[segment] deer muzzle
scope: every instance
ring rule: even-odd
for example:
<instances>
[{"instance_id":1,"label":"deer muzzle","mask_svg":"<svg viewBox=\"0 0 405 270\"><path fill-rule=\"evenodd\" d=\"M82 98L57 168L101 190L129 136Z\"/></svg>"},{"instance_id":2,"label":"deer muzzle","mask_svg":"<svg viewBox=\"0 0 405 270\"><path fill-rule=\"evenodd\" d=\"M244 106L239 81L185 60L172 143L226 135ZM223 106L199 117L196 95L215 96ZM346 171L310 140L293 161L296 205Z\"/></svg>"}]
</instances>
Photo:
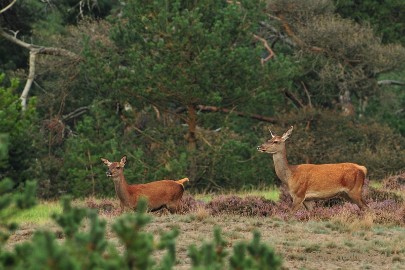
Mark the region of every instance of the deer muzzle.
<instances>
[{"instance_id":1,"label":"deer muzzle","mask_svg":"<svg viewBox=\"0 0 405 270\"><path fill-rule=\"evenodd\" d=\"M257 150L260 152L265 152L264 148L261 146L257 146Z\"/></svg>"}]
</instances>

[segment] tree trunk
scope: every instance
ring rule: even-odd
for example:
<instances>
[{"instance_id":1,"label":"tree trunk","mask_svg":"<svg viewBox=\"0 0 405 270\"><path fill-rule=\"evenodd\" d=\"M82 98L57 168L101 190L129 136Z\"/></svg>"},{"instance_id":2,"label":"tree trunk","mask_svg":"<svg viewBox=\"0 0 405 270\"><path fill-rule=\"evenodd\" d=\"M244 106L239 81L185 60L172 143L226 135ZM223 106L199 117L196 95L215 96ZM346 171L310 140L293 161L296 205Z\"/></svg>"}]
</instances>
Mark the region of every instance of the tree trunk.
<instances>
[{"instance_id":1,"label":"tree trunk","mask_svg":"<svg viewBox=\"0 0 405 270\"><path fill-rule=\"evenodd\" d=\"M196 112L196 108L194 104L189 104L191 105L187 105L188 117L187 122L188 120L188 133L186 137L188 142L188 150L191 152L196 150L196 125L197 119Z\"/></svg>"},{"instance_id":2,"label":"tree trunk","mask_svg":"<svg viewBox=\"0 0 405 270\"><path fill-rule=\"evenodd\" d=\"M189 177L193 182L196 178L197 172L197 164L195 154L196 148L196 122L197 124L196 106L193 104L189 104L188 106L187 104L188 117L187 122L188 120L188 132L186 136L186 138L188 142L187 148L189 153Z\"/></svg>"},{"instance_id":3,"label":"tree trunk","mask_svg":"<svg viewBox=\"0 0 405 270\"><path fill-rule=\"evenodd\" d=\"M23 91L20 97L21 102L22 110L25 111L27 107L27 100L30 89L35 77L35 66L37 51L35 50L31 50L29 55L29 71L27 80Z\"/></svg>"}]
</instances>

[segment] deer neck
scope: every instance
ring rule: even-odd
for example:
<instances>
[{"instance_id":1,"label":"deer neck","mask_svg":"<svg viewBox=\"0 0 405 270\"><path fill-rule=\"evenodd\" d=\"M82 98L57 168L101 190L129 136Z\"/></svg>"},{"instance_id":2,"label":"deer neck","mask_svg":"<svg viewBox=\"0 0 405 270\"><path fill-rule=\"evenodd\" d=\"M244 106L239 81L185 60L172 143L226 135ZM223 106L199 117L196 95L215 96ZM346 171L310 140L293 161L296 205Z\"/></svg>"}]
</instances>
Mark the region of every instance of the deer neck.
<instances>
[{"instance_id":1,"label":"deer neck","mask_svg":"<svg viewBox=\"0 0 405 270\"><path fill-rule=\"evenodd\" d=\"M273 153L273 158L276 174L280 180L284 183L288 183L288 181L291 177L292 173L286 157L286 152L285 147L283 150L274 154Z\"/></svg>"},{"instance_id":2,"label":"deer neck","mask_svg":"<svg viewBox=\"0 0 405 270\"><path fill-rule=\"evenodd\" d=\"M127 205L129 202L130 197L129 194L128 189L128 185L123 174L123 173L113 178L114 185L116 193L116 194L121 201L126 203Z\"/></svg>"}]
</instances>

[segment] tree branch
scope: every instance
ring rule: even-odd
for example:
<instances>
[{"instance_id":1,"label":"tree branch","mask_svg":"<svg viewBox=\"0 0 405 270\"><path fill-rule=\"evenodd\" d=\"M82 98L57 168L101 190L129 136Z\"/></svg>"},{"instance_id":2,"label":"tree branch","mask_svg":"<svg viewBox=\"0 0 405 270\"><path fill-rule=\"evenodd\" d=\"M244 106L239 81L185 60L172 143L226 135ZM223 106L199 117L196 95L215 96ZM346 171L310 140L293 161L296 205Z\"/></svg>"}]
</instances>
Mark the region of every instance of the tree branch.
<instances>
[{"instance_id":1,"label":"tree branch","mask_svg":"<svg viewBox=\"0 0 405 270\"><path fill-rule=\"evenodd\" d=\"M291 92L286 89L284 89L285 96L290 99L293 103L294 104L299 108L303 108L304 106L304 104Z\"/></svg>"},{"instance_id":2,"label":"tree branch","mask_svg":"<svg viewBox=\"0 0 405 270\"><path fill-rule=\"evenodd\" d=\"M1 10L0 9L0 14L1 14L10 8L15 4L17 0L13 0L11 3Z\"/></svg>"},{"instance_id":3,"label":"tree branch","mask_svg":"<svg viewBox=\"0 0 405 270\"><path fill-rule=\"evenodd\" d=\"M27 43L19 39L15 36L8 34L0 27L0 36L13 43L30 51L29 62L29 72L27 80L23 91L20 97L21 101L22 109L24 111L26 110L28 94L32 85L33 81L35 77L35 63L37 54L43 54L55 56L59 56L68 57L77 60L81 60L80 56L72 52L62 48L49 47L45 47Z\"/></svg>"},{"instance_id":4,"label":"tree branch","mask_svg":"<svg viewBox=\"0 0 405 270\"><path fill-rule=\"evenodd\" d=\"M57 56L62 56L80 60L80 56L72 52L62 48L49 47L45 47L27 43L17 38L16 37L6 33L3 29L0 28L0 35L11 42L31 51L35 50L38 54L43 54Z\"/></svg>"},{"instance_id":5,"label":"tree branch","mask_svg":"<svg viewBox=\"0 0 405 270\"><path fill-rule=\"evenodd\" d=\"M311 109L313 106L312 107L311 97L307 88L303 81L301 81L301 83L306 94L308 101L308 105Z\"/></svg>"},{"instance_id":6,"label":"tree branch","mask_svg":"<svg viewBox=\"0 0 405 270\"><path fill-rule=\"evenodd\" d=\"M231 113L235 114L241 117L246 117L254 119L261 121L273 123L275 123L278 121L274 118L265 116L257 114L253 114L237 111L232 109L228 109L215 106L202 105L198 105L197 104L196 109L203 112L212 112ZM175 113L181 113L187 110L185 109L187 108L182 107L181 107L177 109L176 108Z\"/></svg>"},{"instance_id":7,"label":"tree branch","mask_svg":"<svg viewBox=\"0 0 405 270\"><path fill-rule=\"evenodd\" d=\"M87 112L90 109L86 106L83 106L78 108L72 112L68 114L62 116L62 120L65 121L67 121L73 118L75 118Z\"/></svg>"},{"instance_id":8,"label":"tree branch","mask_svg":"<svg viewBox=\"0 0 405 270\"><path fill-rule=\"evenodd\" d=\"M274 16L271 17L274 19L276 19L280 21L286 33L296 45L302 48L307 48L311 51L313 52L320 53L325 51L325 49L319 47L313 46L309 46L296 35L292 29L284 16L285 15L280 14L278 17Z\"/></svg>"},{"instance_id":9,"label":"tree branch","mask_svg":"<svg viewBox=\"0 0 405 270\"><path fill-rule=\"evenodd\" d=\"M381 86L382 85L405 85L405 82L401 81L393 80L380 80L382 81L378 81L377 84L377 85Z\"/></svg>"},{"instance_id":10,"label":"tree branch","mask_svg":"<svg viewBox=\"0 0 405 270\"><path fill-rule=\"evenodd\" d=\"M264 46L267 50L269 54L266 58L262 58L261 61L262 65L273 57L275 56L275 54L268 44L268 43L265 39L258 36L254 34L255 35L253 35L255 39L260 41L262 42Z\"/></svg>"}]
</instances>

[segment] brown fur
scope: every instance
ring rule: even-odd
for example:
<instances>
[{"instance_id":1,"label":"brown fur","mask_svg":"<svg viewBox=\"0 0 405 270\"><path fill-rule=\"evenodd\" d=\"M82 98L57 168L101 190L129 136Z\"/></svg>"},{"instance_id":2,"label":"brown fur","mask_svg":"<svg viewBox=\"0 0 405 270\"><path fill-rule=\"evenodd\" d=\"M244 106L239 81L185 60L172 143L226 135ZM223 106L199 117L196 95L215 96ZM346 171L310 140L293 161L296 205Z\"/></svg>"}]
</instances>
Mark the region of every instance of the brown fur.
<instances>
[{"instance_id":1,"label":"brown fur","mask_svg":"<svg viewBox=\"0 0 405 270\"><path fill-rule=\"evenodd\" d=\"M170 212L175 211L178 207L184 191L184 183L190 180L187 177L176 181L174 180L162 180L144 184L136 184L130 185L126 182L123 170L126 163L126 156L124 156L120 162L111 162L106 159L102 158L103 163L108 166L107 176L112 177L115 186L116 194L120 201L121 211L123 211L125 207L136 208L138 200L142 197L146 198L148 202L148 209L152 211L158 210L164 207L168 208Z\"/></svg>"},{"instance_id":2,"label":"brown fur","mask_svg":"<svg viewBox=\"0 0 405 270\"><path fill-rule=\"evenodd\" d=\"M365 180L367 172L366 167L353 163L322 164L318 165L312 164L289 165L286 156L285 141L291 135L292 127L282 136L276 136L272 134L272 139L258 147L259 151L273 154L274 162L277 176L288 186L289 192L293 199L293 211L297 210L303 203L306 208L312 208L310 201L320 199L328 199L343 194L362 209L368 208L362 197L362 190Z\"/></svg>"}]
</instances>

